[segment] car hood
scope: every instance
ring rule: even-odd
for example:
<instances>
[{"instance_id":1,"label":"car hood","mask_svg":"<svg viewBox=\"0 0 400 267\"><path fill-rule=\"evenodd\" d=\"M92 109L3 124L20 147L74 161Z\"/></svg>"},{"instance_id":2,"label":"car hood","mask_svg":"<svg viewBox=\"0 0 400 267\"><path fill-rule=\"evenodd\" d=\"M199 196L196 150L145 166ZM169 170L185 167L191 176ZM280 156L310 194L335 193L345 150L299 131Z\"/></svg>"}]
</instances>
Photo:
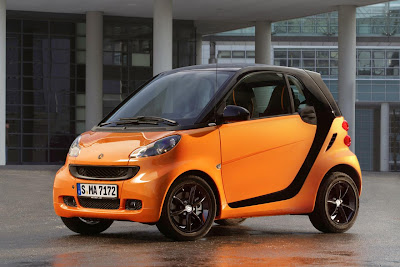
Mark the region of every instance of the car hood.
<instances>
[{"instance_id":1,"label":"car hood","mask_svg":"<svg viewBox=\"0 0 400 267\"><path fill-rule=\"evenodd\" d=\"M75 158L71 158L71 164L106 165L126 165L129 160L129 156L133 151L139 147L147 145L157 140L175 133L173 131L153 132L139 132L133 133L117 132L96 132L90 131L84 133L81 135L80 146L81 147L80 154Z\"/></svg>"}]
</instances>

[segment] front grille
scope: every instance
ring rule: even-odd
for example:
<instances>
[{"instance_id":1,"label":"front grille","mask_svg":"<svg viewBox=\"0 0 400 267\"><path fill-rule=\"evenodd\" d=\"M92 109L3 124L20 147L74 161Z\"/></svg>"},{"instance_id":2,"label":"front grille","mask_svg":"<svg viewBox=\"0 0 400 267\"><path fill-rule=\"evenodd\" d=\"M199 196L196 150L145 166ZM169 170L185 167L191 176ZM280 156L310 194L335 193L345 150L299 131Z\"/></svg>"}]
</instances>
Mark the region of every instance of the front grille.
<instances>
[{"instance_id":1,"label":"front grille","mask_svg":"<svg viewBox=\"0 0 400 267\"><path fill-rule=\"evenodd\" d=\"M85 208L104 209L110 210L115 209L119 209L120 205L120 199L97 199L81 197L78 197L79 205Z\"/></svg>"},{"instance_id":2,"label":"front grille","mask_svg":"<svg viewBox=\"0 0 400 267\"><path fill-rule=\"evenodd\" d=\"M96 180L122 180L129 179L136 175L139 170L139 166L96 166L74 165L70 165L69 168L71 174L75 177L83 179Z\"/></svg>"}]
</instances>

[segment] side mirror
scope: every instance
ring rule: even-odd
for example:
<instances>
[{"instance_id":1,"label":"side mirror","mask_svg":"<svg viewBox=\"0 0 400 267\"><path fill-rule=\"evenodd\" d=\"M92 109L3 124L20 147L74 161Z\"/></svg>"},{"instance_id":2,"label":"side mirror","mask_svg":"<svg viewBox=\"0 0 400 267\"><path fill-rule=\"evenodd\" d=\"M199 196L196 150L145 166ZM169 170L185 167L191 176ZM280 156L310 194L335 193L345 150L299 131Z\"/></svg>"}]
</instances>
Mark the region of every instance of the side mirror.
<instances>
[{"instance_id":1,"label":"side mirror","mask_svg":"<svg viewBox=\"0 0 400 267\"><path fill-rule=\"evenodd\" d=\"M250 118L250 112L246 109L242 107L234 105L229 105L224 108L223 115L222 115L224 123L225 122L233 122L249 120Z\"/></svg>"}]
</instances>

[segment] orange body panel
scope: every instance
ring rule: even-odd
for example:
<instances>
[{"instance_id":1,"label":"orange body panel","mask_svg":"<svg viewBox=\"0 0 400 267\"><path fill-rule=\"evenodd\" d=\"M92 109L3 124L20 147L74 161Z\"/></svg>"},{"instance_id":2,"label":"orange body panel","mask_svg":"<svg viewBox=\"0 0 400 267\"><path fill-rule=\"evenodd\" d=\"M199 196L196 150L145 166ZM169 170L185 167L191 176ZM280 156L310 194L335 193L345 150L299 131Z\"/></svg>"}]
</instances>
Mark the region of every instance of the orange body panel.
<instances>
[{"instance_id":1,"label":"orange body panel","mask_svg":"<svg viewBox=\"0 0 400 267\"><path fill-rule=\"evenodd\" d=\"M335 119L322 148L300 192L294 197L287 200L240 208L232 208L227 205L230 202L277 191L286 187L293 179L304 160L311 145L316 126L303 123L298 115L290 115L189 130L162 132L130 133L122 132L88 132L83 134L80 142L81 152L77 158L68 157L65 164L58 172L54 182L53 201L56 214L63 217L86 217L145 222L155 222L159 219L165 197L172 183L180 176L189 171L201 172L213 181L219 201L219 211L218 219L227 218L288 214L298 214L312 212L319 185L325 174L333 167L340 164L352 166L361 178L361 173L356 156L344 145L343 140L347 133L341 126L344 117ZM118 197L122 200L119 210L104 210L65 206L62 196L77 196L76 183L118 184ZM77 179L69 173L69 164L96 165L126 165L139 166L141 170L131 179L120 181L100 181ZM146 158L129 159L129 155L137 148L151 143L161 138L176 134L181 135L181 139L177 146L165 154ZM125 210L125 199L140 199L144 203L141 210ZM338 134L336 141L330 150L326 150L333 132ZM259 144L259 138L267 139L265 143ZM100 153L105 154L102 159L97 158Z\"/></svg>"},{"instance_id":2,"label":"orange body panel","mask_svg":"<svg viewBox=\"0 0 400 267\"><path fill-rule=\"evenodd\" d=\"M312 144L317 126L308 124L302 121L299 115L283 116L222 125L220 129L221 137L222 170L224 185L228 202L233 202L254 197L279 191L287 187L293 180L305 159Z\"/></svg>"},{"instance_id":3,"label":"orange body panel","mask_svg":"<svg viewBox=\"0 0 400 267\"><path fill-rule=\"evenodd\" d=\"M358 174L361 183L361 172L357 158L344 143L343 140L347 133L342 127L343 117L340 117L335 119L325 141L313 166L300 192L293 198L281 201L258 205L240 208L231 208L228 206L224 208L221 214L221 218L255 217L259 216L293 214L306 214L313 211L316 197L320 184L325 175L329 170L338 165L347 165L352 167ZM327 152L326 150L329 144L331 137L334 133L338 133L336 140L331 148ZM361 194L361 188L359 188L360 192Z\"/></svg>"}]
</instances>

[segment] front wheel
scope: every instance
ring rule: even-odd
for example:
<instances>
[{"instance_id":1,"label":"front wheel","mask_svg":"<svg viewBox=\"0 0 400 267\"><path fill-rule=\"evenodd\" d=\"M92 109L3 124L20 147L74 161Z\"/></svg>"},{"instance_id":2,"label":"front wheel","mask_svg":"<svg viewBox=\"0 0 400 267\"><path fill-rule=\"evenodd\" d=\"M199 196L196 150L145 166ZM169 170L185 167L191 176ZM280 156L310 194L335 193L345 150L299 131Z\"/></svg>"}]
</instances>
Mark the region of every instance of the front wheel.
<instances>
[{"instance_id":1,"label":"front wheel","mask_svg":"<svg viewBox=\"0 0 400 267\"><path fill-rule=\"evenodd\" d=\"M113 220L101 219L76 217L70 218L61 217L61 218L63 222L71 231L84 235L93 235L98 234L106 230L110 227L113 222Z\"/></svg>"},{"instance_id":2,"label":"front wheel","mask_svg":"<svg viewBox=\"0 0 400 267\"><path fill-rule=\"evenodd\" d=\"M188 175L173 183L165 199L162 212L160 219L156 224L161 233L168 237L176 240L185 241L196 240L206 235L209 231L215 218L216 212L216 200L213 192L211 188L204 180L197 176L192 175Z\"/></svg>"},{"instance_id":3,"label":"front wheel","mask_svg":"<svg viewBox=\"0 0 400 267\"><path fill-rule=\"evenodd\" d=\"M358 189L354 182L347 174L340 172L333 172L323 181L319 189L316 200L314 211L309 216L311 222L316 229L326 233L339 233L344 232L351 228L355 221L358 214L359 206L359 194Z\"/></svg>"}]
</instances>

